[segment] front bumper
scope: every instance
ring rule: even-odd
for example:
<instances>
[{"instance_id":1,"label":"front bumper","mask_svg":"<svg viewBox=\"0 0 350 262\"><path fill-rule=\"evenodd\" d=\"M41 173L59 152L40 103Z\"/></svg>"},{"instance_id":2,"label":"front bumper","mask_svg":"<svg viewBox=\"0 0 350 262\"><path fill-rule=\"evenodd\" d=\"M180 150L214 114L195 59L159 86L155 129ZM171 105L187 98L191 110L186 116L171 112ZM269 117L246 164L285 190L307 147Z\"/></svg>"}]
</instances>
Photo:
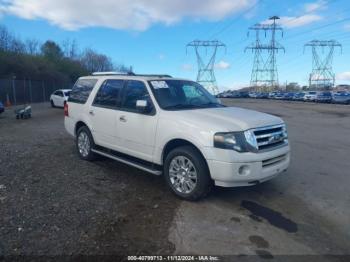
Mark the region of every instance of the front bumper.
<instances>
[{"instance_id":1,"label":"front bumper","mask_svg":"<svg viewBox=\"0 0 350 262\"><path fill-rule=\"evenodd\" d=\"M239 153L228 150L212 148L212 150L217 151L219 157L222 153L227 154L229 152L233 153L230 160L227 156L220 159L207 159L208 164L211 176L217 186L230 187L245 186L249 186L264 182L273 178L285 171L286 171L289 166L290 160L290 149L288 145L272 151L261 153Z\"/></svg>"}]
</instances>

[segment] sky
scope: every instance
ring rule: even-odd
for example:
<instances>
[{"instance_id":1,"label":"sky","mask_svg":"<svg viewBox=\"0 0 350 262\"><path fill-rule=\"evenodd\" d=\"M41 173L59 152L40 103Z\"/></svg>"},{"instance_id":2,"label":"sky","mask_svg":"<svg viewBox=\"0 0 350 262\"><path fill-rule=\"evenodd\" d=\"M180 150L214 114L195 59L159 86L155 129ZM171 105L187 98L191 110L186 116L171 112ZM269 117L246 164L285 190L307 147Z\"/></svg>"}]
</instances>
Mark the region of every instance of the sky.
<instances>
[{"instance_id":1,"label":"sky","mask_svg":"<svg viewBox=\"0 0 350 262\"><path fill-rule=\"evenodd\" d=\"M195 80L197 75L197 62L194 49L185 45L194 40L219 40L227 46L217 50L215 73L220 90L241 88L249 85L254 54L244 48L255 41L253 32L248 33L248 28L257 23L267 23L270 16L276 15L280 17L279 24L283 29L283 37L279 31L276 35L276 39L285 49L285 54L281 49L277 55L279 83L297 82L301 85L307 85L312 66L312 55L310 47L304 50L304 44L312 40L336 40L342 44L342 52L339 48L334 50L333 70L336 75L336 84L350 84L350 1L346 0L283 0L130 0L0 0L0 24L5 26L22 39L35 38L43 42L49 39L61 43L67 40L76 40L80 48L90 47L111 57L115 63L133 66L135 73L160 73ZM210 50L203 53L204 59L210 58ZM261 35L262 42L267 38ZM321 55L328 53L326 49Z\"/></svg>"}]
</instances>

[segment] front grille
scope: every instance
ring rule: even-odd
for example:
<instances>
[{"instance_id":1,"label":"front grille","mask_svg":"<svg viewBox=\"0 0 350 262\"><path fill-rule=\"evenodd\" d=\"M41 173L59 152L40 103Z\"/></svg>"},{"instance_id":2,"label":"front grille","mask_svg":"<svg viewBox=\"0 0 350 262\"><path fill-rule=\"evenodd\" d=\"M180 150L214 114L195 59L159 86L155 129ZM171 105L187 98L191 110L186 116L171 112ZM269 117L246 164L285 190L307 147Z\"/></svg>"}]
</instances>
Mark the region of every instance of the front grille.
<instances>
[{"instance_id":1,"label":"front grille","mask_svg":"<svg viewBox=\"0 0 350 262\"><path fill-rule=\"evenodd\" d=\"M287 131L286 133L285 125L276 125L278 126L273 126L254 129L253 131L257 144L258 151L270 149L283 145L287 143Z\"/></svg>"},{"instance_id":2,"label":"front grille","mask_svg":"<svg viewBox=\"0 0 350 262\"><path fill-rule=\"evenodd\" d=\"M286 160L287 155L285 154L283 155L269 159L262 161L262 166L263 168L275 165Z\"/></svg>"}]
</instances>

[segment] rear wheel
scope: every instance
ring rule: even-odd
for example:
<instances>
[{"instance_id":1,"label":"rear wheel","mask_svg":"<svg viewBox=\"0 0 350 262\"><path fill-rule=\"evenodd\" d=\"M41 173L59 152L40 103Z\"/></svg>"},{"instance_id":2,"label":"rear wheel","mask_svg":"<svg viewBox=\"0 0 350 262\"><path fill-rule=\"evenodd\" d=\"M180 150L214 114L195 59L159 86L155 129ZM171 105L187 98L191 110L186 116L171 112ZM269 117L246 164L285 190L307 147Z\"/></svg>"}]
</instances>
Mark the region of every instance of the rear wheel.
<instances>
[{"instance_id":1,"label":"rear wheel","mask_svg":"<svg viewBox=\"0 0 350 262\"><path fill-rule=\"evenodd\" d=\"M96 159L96 155L92 151L95 145L90 131L87 126L80 127L77 133L76 144L77 151L81 159L89 161L92 161Z\"/></svg>"},{"instance_id":2,"label":"rear wheel","mask_svg":"<svg viewBox=\"0 0 350 262\"><path fill-rule=\"evenodd\" d=\"M205 197L210 191L213 185L205 159L202 156L194 147L188 146L182 146L171 151L166 157L164 165L164 175L167 183L171 190L178 196L184 199L193 201Z\"/></svg>"}]
</instances>

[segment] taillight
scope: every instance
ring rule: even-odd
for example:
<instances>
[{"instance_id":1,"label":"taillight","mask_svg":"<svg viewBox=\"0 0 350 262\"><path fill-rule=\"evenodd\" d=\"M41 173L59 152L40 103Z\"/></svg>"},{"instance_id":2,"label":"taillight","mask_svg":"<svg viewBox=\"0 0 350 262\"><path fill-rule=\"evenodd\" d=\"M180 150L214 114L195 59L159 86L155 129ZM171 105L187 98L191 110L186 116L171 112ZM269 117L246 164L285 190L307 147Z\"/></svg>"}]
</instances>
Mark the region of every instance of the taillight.
<instances>
[{"instance_id":1,"label":"taillight","mask_svg":"<svg viewBox=\"0 0 350 262\"><path fill-rule=\"evenodd\" d=\"M68 103L66 103L68 102L64 103L64 116L68 117L69 116L68 107Z\"/></svg>"}]
</instances>

